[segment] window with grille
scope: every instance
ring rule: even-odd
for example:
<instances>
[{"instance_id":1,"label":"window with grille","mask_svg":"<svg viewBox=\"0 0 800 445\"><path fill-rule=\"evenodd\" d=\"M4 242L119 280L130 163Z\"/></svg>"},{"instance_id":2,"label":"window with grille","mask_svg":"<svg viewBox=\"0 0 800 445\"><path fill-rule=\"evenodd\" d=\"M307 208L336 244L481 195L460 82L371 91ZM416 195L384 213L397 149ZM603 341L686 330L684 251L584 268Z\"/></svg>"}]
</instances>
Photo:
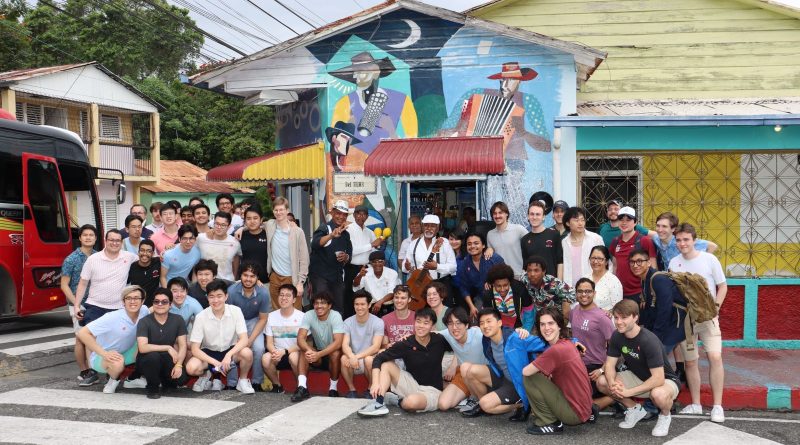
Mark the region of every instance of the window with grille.
<instances>
[{"instance_id":1,"label":"window with grille","mask_svg":"<svg viewBox=\"0 0 800 445\"><path fill-rule=\"evenodd\" d=\"M102 139L115 140L122 140L121 129L121 120L119 116L102 114L100 116L100 136Z\"/></svg>"},{"instance_id":2,"label":"window with grille","mask_svg":"<svg viewBox=\"0 0 800 445\"><path fill-rule=\"evenodd\" d=\"M79 119L80 131L80 137L85 141L91 141L90 135L89 113L85 111L81 111Z\"/></svg>"},{"instance_id":3,"label":"window with grille","mask_svg":"<svg viewBox=\"0 0 800 445\"><path fill-rule=\"evenodd\" d=\"M35 125L43 125L43 107L38 104L32 104L21 102L17 102L16 107L17 121Z\"/></svg>"},{"instance_id":4,"label":"window with grille","mask_svg":"<svg viewBox=\"0 0 800 445\"><path fill-rule=\"evenodd\" d=\"M44 113L44 124L47 125L65 129L68 129L68 125L67 110L63 108L43 107Z\"/></svg>"},{"instance_id":5,"label":"window with grille","mask_svg":"<svg viewBox=\"0 0 800 445\"><path fill-rule=\"evenodd\" d=\"M118 217L117 213L118 208L116 200L112 199L113 200L101 200L101 211L103 220L104 230L105 231L112 229L118 228Z\"/></svg>"}]
</instances>

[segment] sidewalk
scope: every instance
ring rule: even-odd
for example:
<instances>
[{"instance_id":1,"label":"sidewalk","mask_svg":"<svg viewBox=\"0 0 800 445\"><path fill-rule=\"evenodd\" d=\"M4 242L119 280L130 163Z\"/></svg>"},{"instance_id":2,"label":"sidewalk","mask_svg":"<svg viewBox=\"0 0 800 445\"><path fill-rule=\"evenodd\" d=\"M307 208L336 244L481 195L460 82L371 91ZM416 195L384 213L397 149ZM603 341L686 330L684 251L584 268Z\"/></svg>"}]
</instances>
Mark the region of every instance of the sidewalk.
<instances>
[{"instance_id":1,"label":"sidewalk","mask_svg":"<svg viewBox=\"0 0 800 445\"><path fill-rule=\"evenodd\" d=\"M725 371L725 387L723 395L723 406L727 409L767 409L800 410L800 350L782 350L723 348L723 359ZM708 363L701 350L700 371L703 384L701 388L701 401L704 406L712 406L711 388L708 384ZM688 389L684 385L678 399L684 405L690 403L691 399Z\"/></svg>"}]
</instances>

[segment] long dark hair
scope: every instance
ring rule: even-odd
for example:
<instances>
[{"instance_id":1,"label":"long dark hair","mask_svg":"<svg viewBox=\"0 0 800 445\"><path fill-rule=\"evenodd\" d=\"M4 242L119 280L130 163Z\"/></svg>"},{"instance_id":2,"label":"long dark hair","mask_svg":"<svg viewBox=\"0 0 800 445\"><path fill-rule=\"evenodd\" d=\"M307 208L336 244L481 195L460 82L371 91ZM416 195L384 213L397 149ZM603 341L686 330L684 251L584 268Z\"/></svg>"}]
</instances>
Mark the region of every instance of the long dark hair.
<instances>
[{"instance_id":1,"label":"long dark hair","mask_svg":"<svg viewBox=\"0 0 800 445\"><path fill-rule=\"evenodd\" d=\"M565 339L569 338L568 331L562 312L557 307L547 307L537 311L535 319L535 328L538 335L542 340L546 342L540 331L540 318L544 315L550 315L559 327L559 338Z\"/></svg>"}]
</instances>

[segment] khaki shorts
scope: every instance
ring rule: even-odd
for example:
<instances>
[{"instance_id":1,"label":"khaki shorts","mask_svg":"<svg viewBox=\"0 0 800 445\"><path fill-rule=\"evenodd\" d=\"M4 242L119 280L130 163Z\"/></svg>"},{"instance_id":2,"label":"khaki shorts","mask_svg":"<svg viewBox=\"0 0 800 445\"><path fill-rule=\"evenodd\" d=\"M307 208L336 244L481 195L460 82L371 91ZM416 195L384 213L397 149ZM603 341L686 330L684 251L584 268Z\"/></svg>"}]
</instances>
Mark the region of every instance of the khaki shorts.
<instances>
[{"instance_id":1,"label":"khaki shorts","mask_svg":"<svg viewBox=\"0 0 800 445\"><path fill-rule=\"evenodd\" d=\"M426 400L426 408L418 412L431 412L437 410L438 401L441 391L436 388L429 386L423 386L418 384L411 374L406 371L400 371L400 373L397 384L391 384L391 391L395 393L402 398L408 397L413 394L421 394L425 396Z\"/></svg>"},{"instance_id":2,"label":"khaki shorts","mask_svg":"<svg viewBox=\"0 0 800 445\"><path fill-rule=\"evenodd\" d=\"M361 375L365 374L365 363L364 358L360 358L359 360L358 358L358 367L353 369L353 371L354 375Z\"/></svg>"},{"instance_id":3,"label":"khaki shorts","mask_svg":"<svg viewBox=\"0 0 800 445\"><path fill-rule=\"evenodd\" d=\"M633 388L642 384L644 382L636 376L631 370L626 370L617 373L617 377L621 380L626 388ZM676 399L679 393L679 389L676 383L669 379L665 379L665 383L672 391L672 400ZM635 397L642 398L650 398L650 393L648 390L647 392L636 394Z\"/></svg>"},{"instance_id":4,"label":"khaki shorts","mask_svg":"<svg viewBox=\"0 0 800 445\"><path fill-rule=\"evenodd\" d=\"M700 323L694 324L694 339L695 347L693 351L688 351L686 341L681 342L680 345L685 361L694 361L699 359L698 338L703 342L703 347L707 353L711 352L722 353L722 343L721 332L717 316L713 319Z\"/></svg>"}]
</instances>

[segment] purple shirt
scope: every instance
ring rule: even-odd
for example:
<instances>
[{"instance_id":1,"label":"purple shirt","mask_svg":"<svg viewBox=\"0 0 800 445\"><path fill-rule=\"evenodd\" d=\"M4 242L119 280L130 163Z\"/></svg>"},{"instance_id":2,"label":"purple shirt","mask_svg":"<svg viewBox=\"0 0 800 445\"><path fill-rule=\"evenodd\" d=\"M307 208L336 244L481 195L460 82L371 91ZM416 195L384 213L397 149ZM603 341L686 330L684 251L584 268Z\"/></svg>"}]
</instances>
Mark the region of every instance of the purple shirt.
<instances>
[{"instance_id":1,"label":"purple shirt","mask_svg":"<svg viewBox=\"0 0 800 445\"><path fill-rule=\"evenodd\" d=\"M571 310L569 315L573 336L586 347L586 353L582 358L585 365L596 365L605 363L607 347L607 343L615 329L611 319L607 316L605 311L597 307L590 310L583 310L579 306Z\"/></svg>"}]
</instances>

